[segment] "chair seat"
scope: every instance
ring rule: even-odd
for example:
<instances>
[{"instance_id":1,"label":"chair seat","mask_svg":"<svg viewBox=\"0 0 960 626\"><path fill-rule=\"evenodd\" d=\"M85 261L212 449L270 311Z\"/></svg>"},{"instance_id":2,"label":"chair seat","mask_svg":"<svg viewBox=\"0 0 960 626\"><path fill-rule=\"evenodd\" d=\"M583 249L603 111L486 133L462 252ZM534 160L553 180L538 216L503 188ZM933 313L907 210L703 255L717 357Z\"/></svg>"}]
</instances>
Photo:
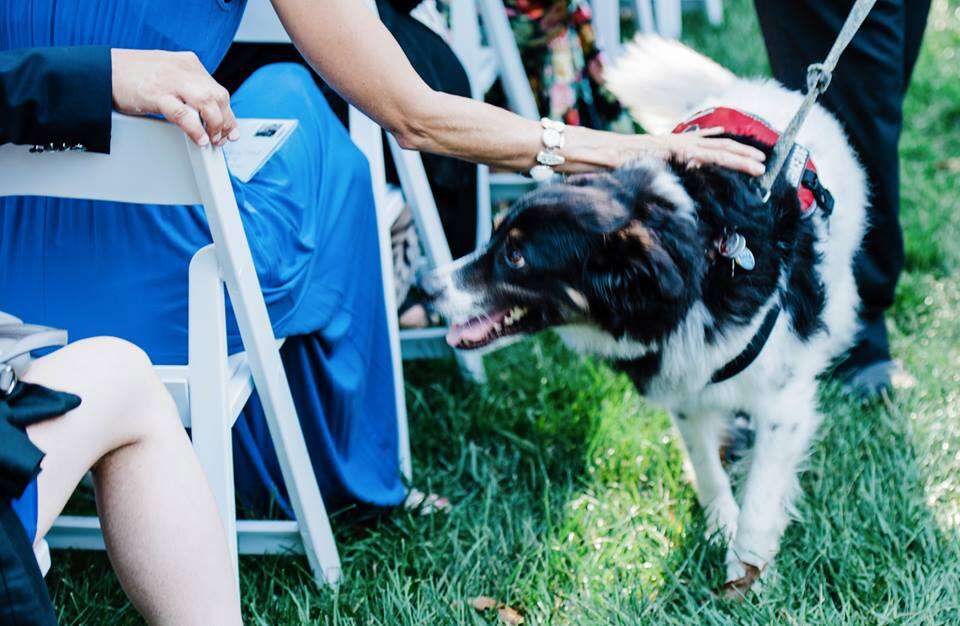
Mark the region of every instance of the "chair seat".
<instances>
[{"instance_id":1,"label":"chair seat","mask_svg":"<svg viewBox=\"0 0 960 626\"><path fill-rule=\"evenodd\" d=\"M227 397L229 401L230 414L234 422L249 398L254 388L253 380L246 353L242 352L228 356L228 370ZM183 425L187 428L191 427L188 371L188 366L156 366L154 369L173 397ZM282 340L278 340L278 344L282 345Z\"/></svg>"},{"instance_id":2,"label":"chair seat","mask_svg":"<svg viewBox=\"0 0 960 626\"><path fill-rule=\"evenodd\" d=\"M434 359L448 357L450 353L450 347L446 344L445 336L448 331L448 327L430 327L432 328L404 329L400 331L401 346L403 358L408 360L413 359Z\"/></svg>"}]
</instances>

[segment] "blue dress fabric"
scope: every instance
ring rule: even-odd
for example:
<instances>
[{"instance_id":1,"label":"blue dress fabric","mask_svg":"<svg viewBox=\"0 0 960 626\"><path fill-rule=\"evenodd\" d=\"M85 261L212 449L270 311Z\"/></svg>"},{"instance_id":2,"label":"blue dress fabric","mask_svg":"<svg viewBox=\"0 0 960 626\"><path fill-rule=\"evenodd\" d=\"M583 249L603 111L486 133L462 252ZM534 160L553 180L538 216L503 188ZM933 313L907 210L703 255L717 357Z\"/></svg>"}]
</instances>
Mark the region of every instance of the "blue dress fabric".
<instances>
[{"instance_id":1,"label":"blue dress fabric","mask_svg":"<svg viewBox=\"0 0 960 626\"><path fill-rule=\"evenodd\" d=\"M329 108L307 70L291 63L261 67L235 94L231 103L238 118L296 118L300 124L291 137L249 183L232 182L275 333L287 338L282 354L317 478L328 507L356 502L389 507L402 501L391 363L382 289L376 218L367 162ZM192 255L211 240L201 207L136 205L44 198L0 198L0 308L29 321L69 329L72 339L105 334L120 336L144 348L156 364L183 364L187 357L187 271ZM192 50L212 73L233 38L246 2L237 0L0 0L0 50L34 46L100 44L120 48ZM238 494L247 505L261 506L273 500L291 515L259 401L254 396L234 429ZM230 351L243 349L234 321L228 316Z\"/></svg>"},{"instance_id":2,"label":"blue dress fabric","mask_svg":"<svg viewBox=\"0 0 960 626\"><path fill-rule=\"evenodd\" d=\"M28 538L31 542L35 539L37 531L38 515L38 482L36 479L30 482L20 497L10 501L10 505L20 521Z\"/></svg>"}]
</instances>

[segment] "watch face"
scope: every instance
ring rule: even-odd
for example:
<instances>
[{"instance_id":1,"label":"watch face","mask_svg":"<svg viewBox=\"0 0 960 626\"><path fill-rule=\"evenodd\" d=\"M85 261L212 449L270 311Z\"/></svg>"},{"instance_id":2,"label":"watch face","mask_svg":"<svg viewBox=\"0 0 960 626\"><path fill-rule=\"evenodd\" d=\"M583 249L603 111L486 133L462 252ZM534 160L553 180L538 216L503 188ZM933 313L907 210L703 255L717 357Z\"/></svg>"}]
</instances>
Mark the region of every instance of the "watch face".
<instances>
[{"instance_id":1,"label":"watch face","mask_svg":"<svg viewBox=\"0 0 960 626\"><path fill-rule=\"evenodd\" d=\"M543 130L542 140L544 145L548 148L557 148L561 146L562 136L558 130L551 128L547 128Z\"/></svg>"}]
</instances>

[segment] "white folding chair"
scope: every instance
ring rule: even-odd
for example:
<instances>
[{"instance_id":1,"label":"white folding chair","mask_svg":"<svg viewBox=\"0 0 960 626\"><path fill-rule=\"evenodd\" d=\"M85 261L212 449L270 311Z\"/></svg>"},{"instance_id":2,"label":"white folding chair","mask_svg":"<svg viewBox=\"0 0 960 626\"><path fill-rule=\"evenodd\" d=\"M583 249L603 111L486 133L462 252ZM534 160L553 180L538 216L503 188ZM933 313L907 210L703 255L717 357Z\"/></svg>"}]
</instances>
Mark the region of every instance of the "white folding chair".
<instances>
[{"instance_id":1,"label":"white folding chair","mask_svg":"<svg viewBox=\"0 0 960 626\"><path fill-rule=\"evenodd\" d=\"M382 132L379 126L354 107L349 108L350 137L365 155L370 164L380 235L382 270L391 342L401 347L393 353L406 359L437 358L451 354L444 339L447 329L443 327L400 330L397 319L390 236L390 228L403 208L405 199L409 205L428 260L435 267L451 261L451 254L445 238L438 210L419 153L403 150L390 136L389 145L401 183L400 188L387 184L383 156ZM269 0L249 0L235 38L237 42L260 43L292 43ZM402 365L397 355L394 366L400 424L404 473L410 478L408 429L403 391ZM478 383L486 380L481 355L453 352L464 375ZM490 203L479 203L477 229L479 242L486 241L490 231ZM367 1L367 6L376 13L375 4ZM486 186L480 185L481 192Z\"/></svg>"},{"instance_id":2,"label":"white folding chair","mask_svg":"<svg viewBox=\"0 0 960 626\"><path fill-rule=\"evenodd\" d=\"M189 265L188 364L156 367L174 398L184 425L191 429L194 448L215 496L236 568L238 551L245 554L305 552L317 583L336 583L340 576L340 561L326 510L316 481L279 352L279 341L274 337L221 149L197 147L176 127L165 122L114 114L110 155L76 152L31 153L25 146L0 146L0 196L32 195L166 205L202 204L214 242L198 251ZM258 391L296 521L236 520L231 428L254 388ZM46 538L52 548L104 549L103 538L97 518L61 515ZM228 293L246 351L227 356L224 284Z\"/></svg>"}]
</instances>

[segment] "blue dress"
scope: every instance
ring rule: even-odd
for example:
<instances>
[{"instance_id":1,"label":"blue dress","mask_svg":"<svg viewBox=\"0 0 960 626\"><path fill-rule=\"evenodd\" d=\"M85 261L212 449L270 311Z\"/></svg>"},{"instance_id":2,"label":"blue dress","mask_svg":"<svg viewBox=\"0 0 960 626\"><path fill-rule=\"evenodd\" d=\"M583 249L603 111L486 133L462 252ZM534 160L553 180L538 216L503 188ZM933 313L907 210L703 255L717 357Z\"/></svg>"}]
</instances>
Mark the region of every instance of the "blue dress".
<instances>
[{"instance_id":1,"label":"blue dress","mask_svg":"<svg viewBox=\"0 0 960 626\"><path fill-rule=\"evenodd\" d=\"M232 182L276 335L288 337L282 354L317 478L328 507L356 502L389 507L402 501L391 363L381 281L377 226L367 162L334 116L307 71L295 64L276 64L259 69L234 95L232 105L237 117L297 118L300 124L291 138L249 183ZM202 211L196 206L149 206L43 198L0 198L0 309L32 322L69 329L72 340L106 334L123 337L144 348L156 364L183 364L187 357L187 267L194 252L211 241ZM230 46L246 0L0 0L0 49L36 46L98 44L121 48L193 50L211 73ZM254 396L234 428L237 491L248 506L275 502L290 515L282 480L258 400ZM233 319L229 320L231 352L243 349Z\"/></svg>"}]
</instances>

